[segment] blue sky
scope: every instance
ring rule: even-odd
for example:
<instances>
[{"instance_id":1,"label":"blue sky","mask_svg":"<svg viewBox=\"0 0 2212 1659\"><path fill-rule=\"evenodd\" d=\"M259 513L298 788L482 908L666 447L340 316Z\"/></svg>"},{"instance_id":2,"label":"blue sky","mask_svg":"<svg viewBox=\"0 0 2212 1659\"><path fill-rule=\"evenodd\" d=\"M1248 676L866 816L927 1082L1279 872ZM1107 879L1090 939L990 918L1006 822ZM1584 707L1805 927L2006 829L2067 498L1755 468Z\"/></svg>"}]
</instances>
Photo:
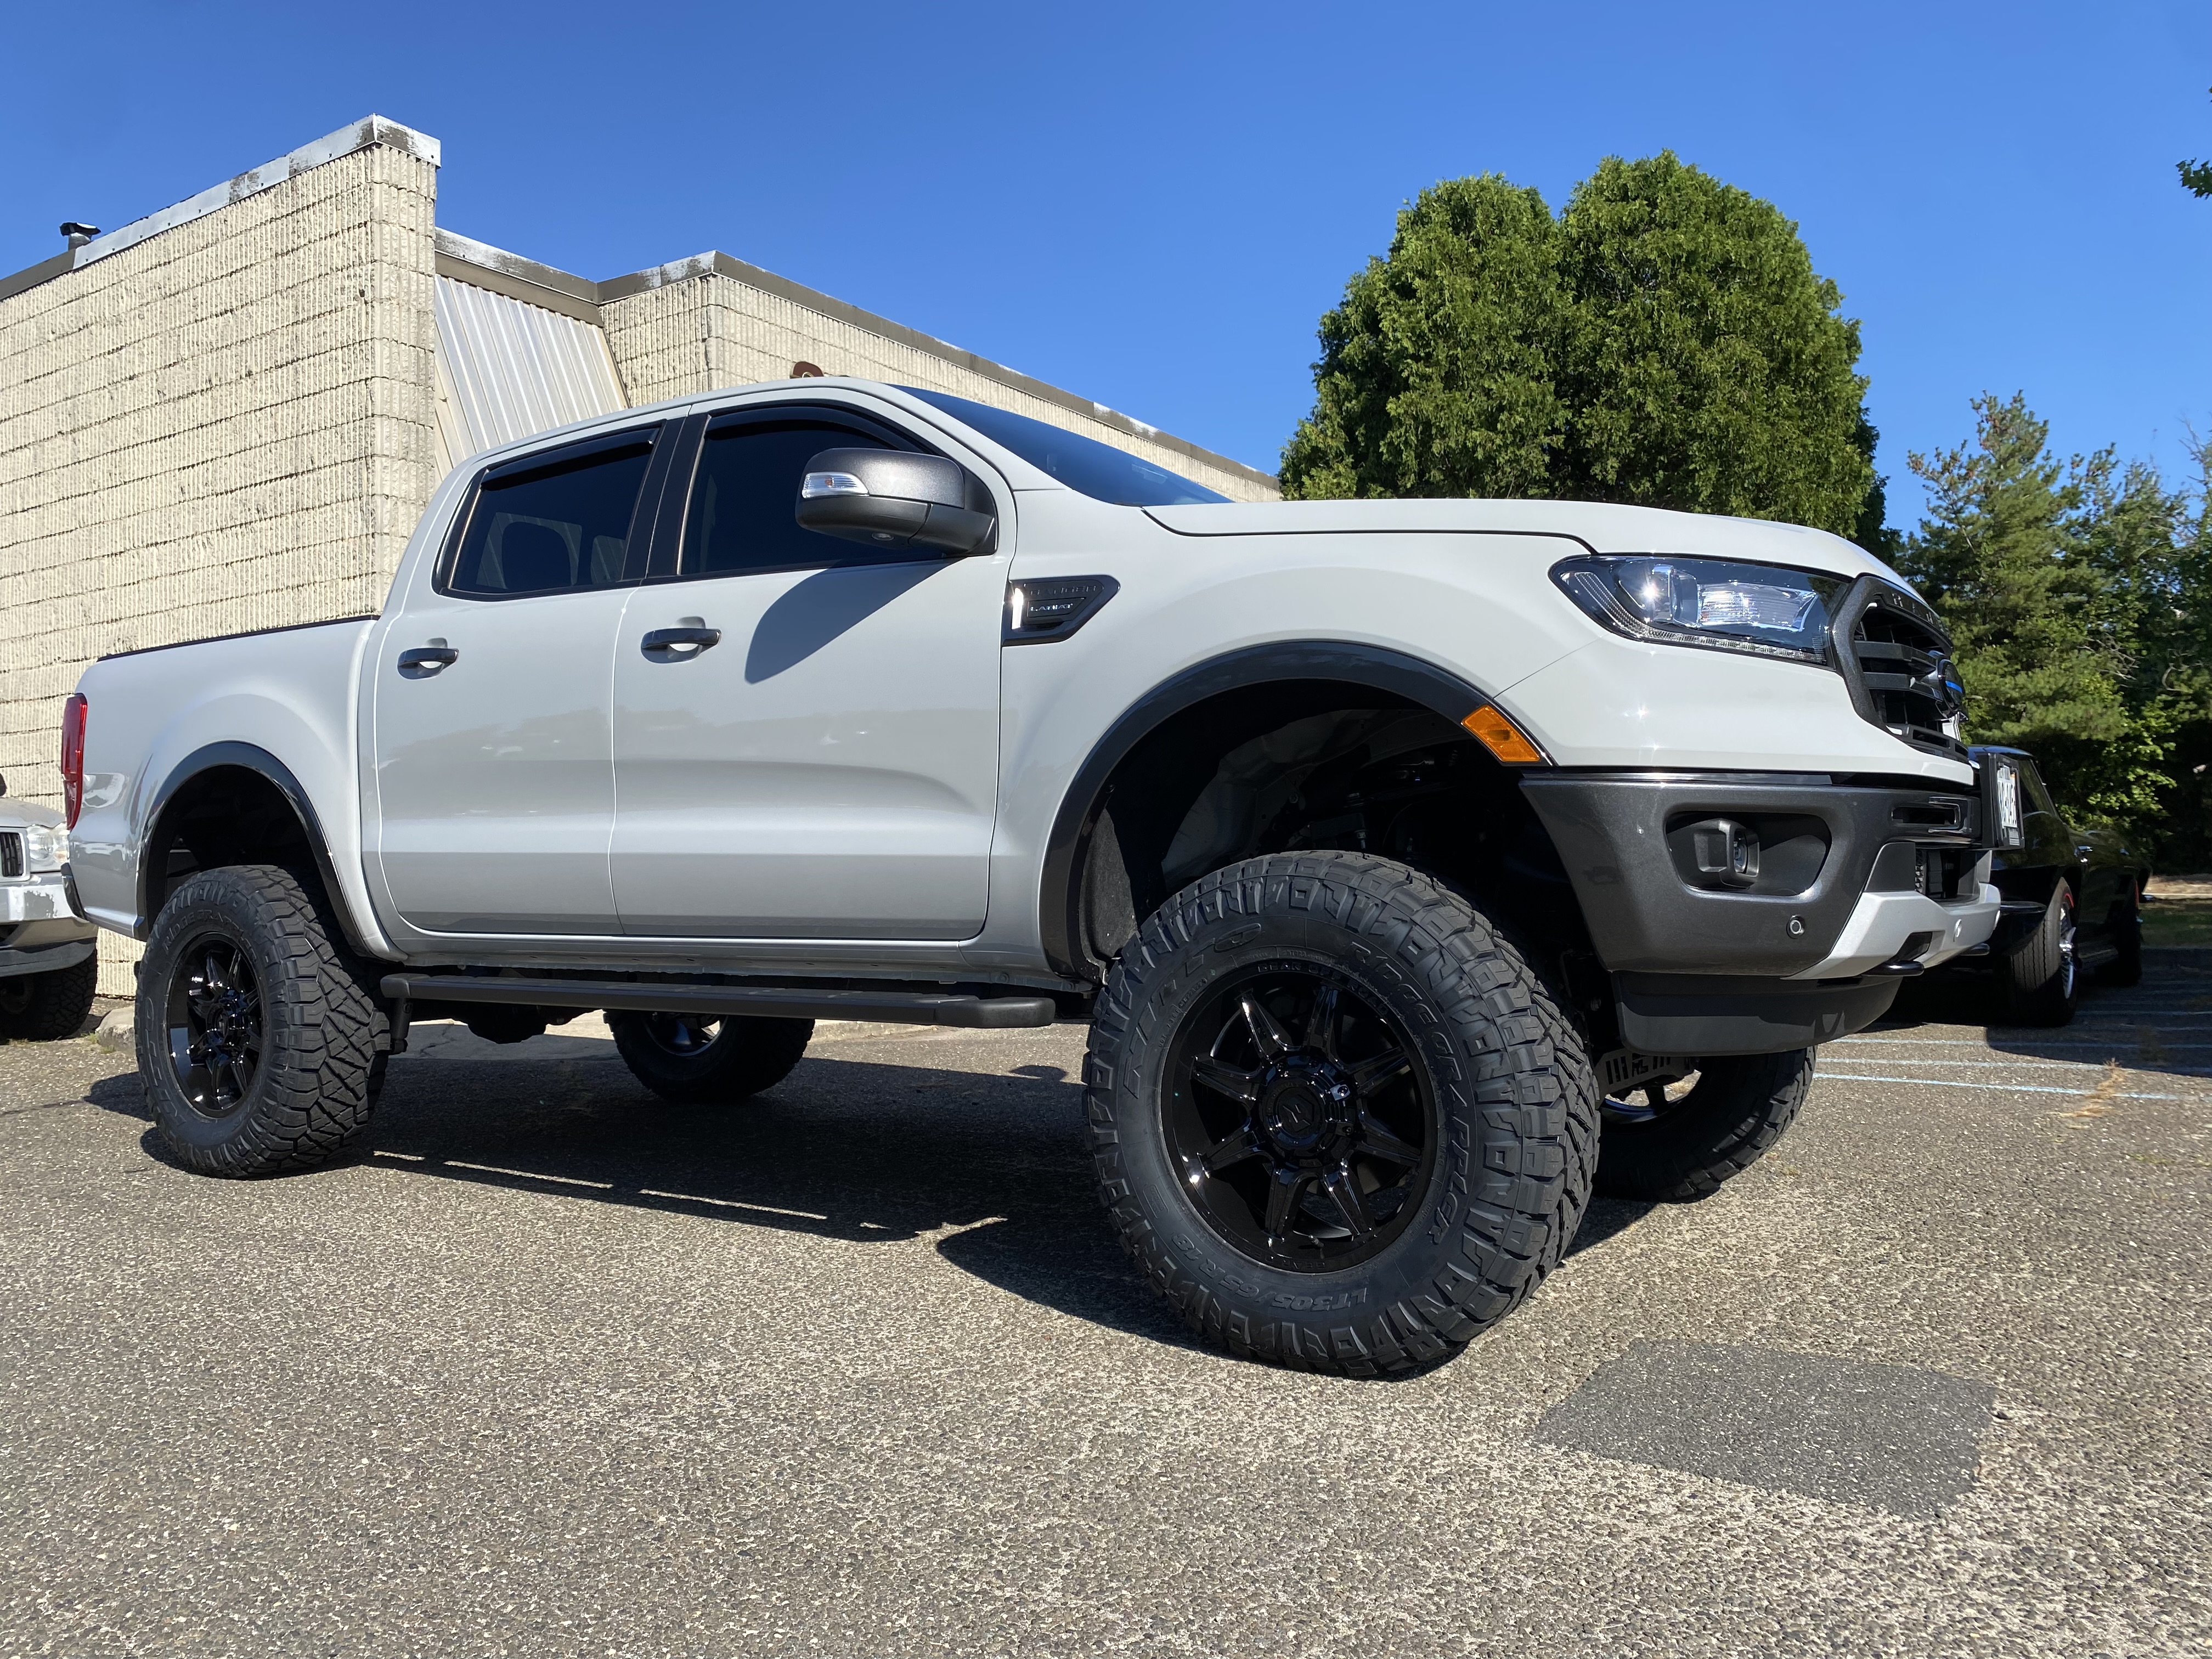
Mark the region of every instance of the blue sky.
<instances>
[{"instance_id":1,"label":"blue sky","mask_svg":"<svg viewBox=\"0 0 2212 1659\"><path fill-rule=\"evenodd\" d=\"M2212 152L2212 5L2194 3L1750 5L1085 6L420 5L387 0L369 8L177 4L11 8L0 65L0 272L56 252L64 217L116 227L375 111L441 138L442 225L598 278L717 247L1269 469L1310 398L1315 322L1362 261L1386 247L1398 207L1437 179L1495 169L1560 203L1601 157L1664 149L1781 205L1862 324L1894 523L1917 517L1905 452L1959 442L1978 392L2023 390L2068 450L2114 444L2179 473L2188 427L2212 434L2212 205L2179 190L2174 161Z\"/></svg>"}]
</instances>

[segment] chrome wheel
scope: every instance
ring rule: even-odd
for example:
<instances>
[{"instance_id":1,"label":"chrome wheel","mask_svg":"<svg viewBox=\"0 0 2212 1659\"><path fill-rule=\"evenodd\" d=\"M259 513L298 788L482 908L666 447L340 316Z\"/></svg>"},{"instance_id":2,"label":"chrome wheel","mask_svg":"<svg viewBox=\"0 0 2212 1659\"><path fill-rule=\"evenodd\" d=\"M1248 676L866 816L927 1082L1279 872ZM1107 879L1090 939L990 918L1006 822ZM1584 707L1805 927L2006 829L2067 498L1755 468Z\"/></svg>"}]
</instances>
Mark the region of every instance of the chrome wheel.
<instances>
[{"instance_id":1,"label":"chrome wheel","mask_svg":"<svg viewBox=\"0 0 2212 1659\"><path fill-rule=\"evenodd\" d=\"M239 941L212 933L198 939L179 955L167 999L168 1053L179 1086L191 1108L207 1117L224 1117L239 1108L251 1091L262 1062L264 1035L261 990L250 958Z\"/></svg>"}]
</instances>

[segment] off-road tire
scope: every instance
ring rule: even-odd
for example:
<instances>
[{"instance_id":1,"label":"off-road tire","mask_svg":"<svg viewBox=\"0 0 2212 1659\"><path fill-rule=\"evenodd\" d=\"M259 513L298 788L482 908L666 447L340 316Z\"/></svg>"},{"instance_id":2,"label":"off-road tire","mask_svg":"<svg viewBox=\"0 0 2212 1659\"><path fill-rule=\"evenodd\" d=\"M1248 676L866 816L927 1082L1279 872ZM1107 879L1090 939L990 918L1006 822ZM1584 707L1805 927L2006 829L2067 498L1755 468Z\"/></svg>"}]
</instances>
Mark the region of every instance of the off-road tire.
<instances>
[{"instance_id":1,"label":"off-road tire","mask_svg":"<svg viewBox=\"0 0 2212 1659\"><path fill-rule=\"evenodd\" d=\"M1152 915L1119 957L1097 1002L1085 1065L1087 1139L1102 1200L1124 1250L1199 1337L1239 1357L1362 1377L1409 1370L1447 1358L1516 1308L1562 1259L1589 1200L1596 1148L1599 1097L1583 1041L1559 1003L1505 932L1468 900L1409 866L1362 854L1318 851L1255 859L1200 878ZM1322 964L1405 1028L1434 1103L1435 1156L1425 1188L1407 1200L1413 1220L1376 1255L1334 1272L1300 1271L1259 1261L1210 1225L1172 1166L1164 1127L1167 1060L1182 1022L1217 984L1261 963Z\"/></svg>"},{"instance_id":2,"label":"off-road tire","mask_svg":"<svg viewBox=\"0 0 2212 1659\"><path fill-rule=\"evenodd\" d=\"M648 1014L612 1011L606 1017L620 1054L637 1080L665 1100L684 1104L727 1103L750 1097L781 1082L799 1064L811 1039L814 1023L811 1019L748 1017L723 1018L712 1042L694 1055L673 1053L654 1039Z\"/></svg>"},{"instance_id":3,"label":"off-road tire","mask_svg":"<svg viewBox=\"0 0 2212 1659\"><path fill-rule=\"evenodd\" d=\"M1802 1107L1814 1073L1813 1048L1769 1054L1721 1057L1704 1060L1689 1091L1646 1121L1632 1121L1608 1115L1604 1123L1595 1187L1603 1195L1654 1202L1692 1200L1709 1196L1759 1158L1778 1142Z\"/></svg>"},{"instance_id":4,"label":"off-road tire","mask_svg":"<svg viewBox=\"0 0 2212 1659\"><path fill-rule=\"evenodd\" d=\"M75 1036L81 1030L93 1006L98 971L96 957L90 957L71 967L0 980L0 1039L53 1041Z\"/></svg>"},{"instance_id":5,"label":"off-road tire","mask_svg":"<svg viewBox=\"0 0 2212 1659\"><path fill-rule=\"evenodd\" d=\"M1996 966L2004 1023L2020 1026L2058 1027L2070 1023L2076 1011L2081 975L2075 961L2062 942L2073 919L2075 900L2070 887L2062 881L2052 893L2039 926L2027 940Z\"/></svg>"},{"instance_id":6,"label":"off-road tire","mask_svg":"<svg viewBox=\"0 0 2212 1659\"><path fill-rule=\"evenodd\" d=\"M212 1176L241 1178L309 1168L326 1161L367 1124L380 1091L390 1046L389 1018L374 990L374 973L342 945L325 901L289 870L270 866L234 866L194 874L173 893L155 922L141 970L133 1022L137 1060L157 1131L174 1158L192 1170ZM194 1108L179 1080L170 1054L169 994L186 951L210 936L230 940L250 959L258 984L262 1050L251 1086L234 1109L215 1116Z\"/></svg>"},{"instance_id":7,"label":"off-road tire","mask_svg":"<svg viewBox=\"0 0 2212 1659\"><path fill-rule=\"evenodd\" d=\"M2108 987L2128 988L2139 984L2142 975L2142 923L2138 902L2132 896L2118 903L2109 926L2116 955L2097 969L2098 982Z\"/></svg>"}]
</instances>

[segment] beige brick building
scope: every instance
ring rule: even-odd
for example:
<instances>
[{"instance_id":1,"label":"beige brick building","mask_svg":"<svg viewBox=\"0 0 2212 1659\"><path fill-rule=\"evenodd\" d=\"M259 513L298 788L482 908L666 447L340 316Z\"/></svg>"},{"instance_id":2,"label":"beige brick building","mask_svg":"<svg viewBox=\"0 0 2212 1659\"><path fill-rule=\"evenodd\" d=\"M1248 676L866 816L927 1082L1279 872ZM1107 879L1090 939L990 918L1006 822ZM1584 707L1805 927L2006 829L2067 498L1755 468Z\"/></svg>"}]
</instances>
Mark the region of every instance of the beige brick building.
<instances>
[{"instance_id":1,"label":"beige brick building","mask_svg":"<svg viewBox=\"0 0 2212 1659\"><path fill-rule=\"evenodd\" d=\"M866 376L958 394L1045 420L1143 455L1237 499L1274 499L1275 479L1084 399L717 252L597 283L442 231L436 224L437 141L374 116L184 202L0 281L0 766L11 792L58 803L59 710L83 666L106 653L376 611L420 511L447 471L478 450L576 418L797 372ZM103 990L127 992L131 948L104 935Z\"/></svg>"}]
</instances>

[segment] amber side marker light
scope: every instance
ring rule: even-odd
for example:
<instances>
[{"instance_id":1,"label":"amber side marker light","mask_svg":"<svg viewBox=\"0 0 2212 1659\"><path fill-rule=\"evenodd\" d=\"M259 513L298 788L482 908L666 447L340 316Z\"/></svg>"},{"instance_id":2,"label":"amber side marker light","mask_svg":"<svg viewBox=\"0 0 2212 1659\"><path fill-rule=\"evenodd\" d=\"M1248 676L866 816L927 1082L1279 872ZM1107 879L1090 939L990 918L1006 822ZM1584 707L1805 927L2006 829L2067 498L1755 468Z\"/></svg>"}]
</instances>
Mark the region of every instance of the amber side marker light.
<instances>
[{"instance_id":1,"label":"amber side marker light","mask_svg":"<svg viewBox=\"0 0 2212 1659\"><path fill-rule=\"evenodd\" d=\"M1510 764L1546 764L1546 758L1539 748L1495 707L1486 703L1464 718L1461 724L1500 762Z\"/></svg>"}]
</instances>

